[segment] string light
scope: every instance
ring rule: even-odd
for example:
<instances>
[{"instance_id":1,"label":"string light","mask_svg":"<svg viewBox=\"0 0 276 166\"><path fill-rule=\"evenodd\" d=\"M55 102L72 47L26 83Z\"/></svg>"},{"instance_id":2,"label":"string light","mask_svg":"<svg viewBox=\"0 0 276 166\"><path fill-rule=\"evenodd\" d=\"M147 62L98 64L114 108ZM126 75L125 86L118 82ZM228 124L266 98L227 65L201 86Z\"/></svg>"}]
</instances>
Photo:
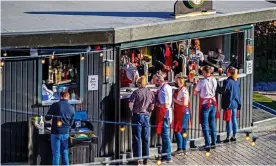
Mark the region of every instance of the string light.
<instances>
[{"instance_id":1,"label":"string light","mask_svg":"<svg viewBox=\"0 0 276 166\"><path fill-rule=\"evenodd\" d=\"M120 127L120 131L123 132L125 131L125 127L123 125Z\"/></svg>"},{"instance_id":2,"label":"string light","mask_svg":"<svg viewBox=\"0 0 276 166\"><path fill-rule=\"evenodd\" d=\"M161 165L161 160L159 158L156 163L157 165Z\"/></svg>"},{"instance_id":3,"label":"string light","mask_svg":"<svg viewBox=\"0 0 276 166\"><path fill-rule=\"evenodd\" d=\"M208 151L205 152L206 157L209 157L210 156L210 152Z\"/></svg>"},{"instance_id":4,"label":"string light","mask_svg":"<svg viewBox=\"0 0 276 166\"><path fill-rule=\"evenodd\" d=\"M186 138L187 137L187 133L185 132L182 134L183 138Z\"/></svg>"},{"instance_id":5,"label":"string light","mask_svg":"<svg viewBox=\"0 0 276 166\"><path fill-rule=\"evenodd\" d=\"M42 58L41 63L44 64L45 64L45 60L46 59Z\"/></svg>"},{"instance_id":6,"label":"string light","mask_svg":"<svg viewBox=\"0 0 276 166\"><path fill-rule=\"evenodd\" d=\"M52 61L55 57L54 56L55 52L54 51L52 55L51 56Z\"/></svg>"},{"instance_id":7,"label":"string light","mask_svg":"<svg viewBox=\"0 0 276 166\"><path fill-rule=\"evenodd\" d=\"M246 141L249 141L250 139L250 135L249 137L250 133L248 132L246 132L246 139L245 137Z\"/></svg>"},{"instance_id":8,"label":"string light","mask_svg":"<svg viewBox=\"0 0 276 166\"><path fill-rule=\"evenodd\" d=\"M5 66L4 65L4 60L1 60L1 67Z\"/></svg>"},{"instance_id":9,"label":"string light","mask_svg":"<svg viewBox=\"0 0 276 166\"><path fill-rule=\"evenodd\" d=\"M101 58L103 55L102 51L100 54Z\"/></svg>"},{"instance_id":10,"label":"string light","mask_svg":"<svg viewBox=\"0 0 276 166\"><path fill-rule=\"evenodd\" d=\"M59 127L63 124L62 123L61 121L58 121L57 124Z\"/></svg>"},{"instance_id":11,"label":"string light","mask_svg":"<svg viewBox=\"0 0 276 166\"><path fill-rule=\"evenodd\" d=\"M257 138L255 137L254 136L251 144L251 146L255 146L256 144L256 142Z\"/></svg>"},{"instance_id":12,"label":"string light","mask_svg":"<svg viewBox=\"0 0 276 166\"><path fill-rule=\"evenodd\" d=\"M4 57L8 56L7 55L6 50L3 54Z\"/></svg>"},{"instance_id":13,"label":"string light","mask_svg":"<svg viewBox=\"0 0 276 166\"><path fill-rule=\"evenodd\" d=\"M84 60L85 59L83 55L81 55L81 60Z\"/></svg>"}]
</instances>

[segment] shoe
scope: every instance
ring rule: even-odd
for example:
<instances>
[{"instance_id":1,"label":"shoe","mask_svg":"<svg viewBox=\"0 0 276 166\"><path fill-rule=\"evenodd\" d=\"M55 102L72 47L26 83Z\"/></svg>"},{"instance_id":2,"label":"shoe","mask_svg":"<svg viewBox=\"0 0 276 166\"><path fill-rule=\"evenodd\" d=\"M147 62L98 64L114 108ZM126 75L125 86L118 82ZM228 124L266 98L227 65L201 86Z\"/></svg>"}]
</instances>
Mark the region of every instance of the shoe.
<instances>
[{"instance_id":1,"label":"shoe","mask_svg":"<svg viewBox=\"0 0 276 166\"><path fill-rule=\"evenodd\" d=\"M235 137L231 137L230 141L233 142L237 141L236 140L236 138Z\"/></svg>"},{"instance_id":2,"label":"shoe","mask_svg":"<svg viewBox=\"0 0 276 166\"><path fill-rule=\"evenodd\" d=\"M216 149L216 145L212 143L211 145L211 149Z\"/></svg>"},{"instance_id":3,"label":"shoe","mask_svg":"<svg viewBox=\"0 0 276 166\"><path fill-rule=\"evenodd\" d=\"M139 166L143 165L143 162L141 161L137 161L137 165Z\"/></svg>"},{"instance_id":4,"label":"shoe","mask_svg":"<svg viewBox=\"0 0 276 166\"><path fill-rule=\"evenodd\" d=\"M143 165L148 165L148 160L144 160L143 163Z\"/></svg>"},{"instance_id":5,"label":"shoe","mask_svg":"<svg viewBox=\"0 0 276 166\"><path fill-rule=\"evenodd\" d=\"M205 151L209 152L211 148L209 147L211 146L207 146L206 145L202 146L198 149L201 151Z\"/></svg>"},{"instance_id":6,"label":"shoe","mask_svg":"<svg viewBox=\"0 0 276 166\"><path fill-rule=\"evenodd\" d=\"M162 159L161 162L164 163L172 163L172 159L166 160L168 159Z\"/></svg>"},{"instance_id":7,"label":"shoe","mask_svg":"<svg viewBox=\"0 0 276 166\"><path fill-rule=\"evenodd\" d=\"M187 153L186 149L183 149L183 155L186 156L187 154Z\"/></svg>"},{"instance_id":8,"label":"shoe","mask_svg":"<svg viewBox=\"0 0 276 166\"><path fill-rule=\"evenodd\" d=\"M230 142L229 138L227 138L222 142L225 143L229 143Z\"/></svg>"},{"instance_id":9,"label":"shoe","mask_svg":"<svg viewBox=\"0 0 276 166\"><path fill-rule=\"evenodd\" d=\"M173 156L180 155L182 155L182 150L181 149L177 149L176 151L172 153Z\"/></svg>"}]
</instances>

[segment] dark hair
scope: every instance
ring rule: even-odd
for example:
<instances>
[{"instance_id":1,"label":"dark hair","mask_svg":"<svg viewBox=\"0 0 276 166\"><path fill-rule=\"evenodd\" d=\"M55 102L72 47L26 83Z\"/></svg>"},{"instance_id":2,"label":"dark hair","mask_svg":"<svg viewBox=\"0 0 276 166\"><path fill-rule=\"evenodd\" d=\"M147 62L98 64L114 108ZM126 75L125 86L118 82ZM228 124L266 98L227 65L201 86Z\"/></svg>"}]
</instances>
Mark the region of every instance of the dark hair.
<instances>
[{"instance_id":1,"label":"dark hair","mask_svg":"<svg viewBox=\"0 0 276 166\"><path fill-rule=\"evenodd\" d=\"M64 98L71 96L69 95L71 94L67 91L62 91L60 94L61 97Z\"/></svg>"},{"instance_id":2,"label":"dark hair","mask_svg":"<svg viewBox=\"0 0 276 166\"><path fill-rule=\"evenodd\" d=\"M193 50L196 51L196 47L195 46L191 46L190 48L189 46L189 50Z\"/></svg>"},{"instance_id":3,"label":"dark hair","mask_svg":"<svg viewBox=\"0 0 276 166\"><path fill-rule=\"evenodd\" d=\"M207 73L207 74L211 74L212 70L211 71L211 67L206 65L206 66L203 67L202 70L203 71Z\"/></svg>"}]
</instances>

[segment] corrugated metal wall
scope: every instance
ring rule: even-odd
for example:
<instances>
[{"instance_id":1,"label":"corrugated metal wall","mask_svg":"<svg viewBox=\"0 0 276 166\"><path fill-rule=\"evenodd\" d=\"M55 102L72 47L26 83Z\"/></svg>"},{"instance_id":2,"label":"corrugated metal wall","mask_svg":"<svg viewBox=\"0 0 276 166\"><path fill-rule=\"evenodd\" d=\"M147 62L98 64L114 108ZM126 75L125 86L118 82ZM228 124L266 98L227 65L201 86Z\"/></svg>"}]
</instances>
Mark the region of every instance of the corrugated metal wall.
<instances>
[{"instance_id":1,"label":"corrugated metal wall","mask_svg":"<svg viewBox=\"0 0 276 166\"><path fill-rule=\"evenodd\" d=\"M49 107L40 107L36 106L37 100L37 78L38 64L41 60L33 59L29 59L27 60L5 60L5 64L3 68L3 83L1 95L1 163L27 161L28 156L28 119L35 115L43 115L47 113ZM103 69L103 59L105 58L113 60L116 56L116 52L113 52L112 47L106 46L107 51L103 51L104 55L101 58L100 53L95 53L91 52L87 55L85 55L84 66L84 102L83 100L84 109L88 111L89 118L94 120L111 119L114 117L114 107L110 107L114 101L109 98L112 97L112 83L104 84L102 79ZM97 152L101 152L103 154L109 154L113 151L114 143L108 134L112 134L113 131L111 127L100 123L94 123L96 132L99 137L98 147L96 145L93 156L98 156ZM87 91L87 75L99 75L99 91ZM102 138L104 137L109 137L106 139ZM108 100L109 105L106 104ZM104 142L103 146L100 145Z\"/></svg>"},{"instance_id":2,"label":"corrugated metal wall","mask_svg":"<svg viewBox=\"0 0 276 166\"><path fill-rule=\"evenodd\" d=\"M246 77L238 78L241 85L241 91L242 107L240 113L240 117L238 120L239 128L243 128L250 127L252 122L252 100L253 94L252 87L253 89L252 75L247 75ZM199 95L195 96L193 94L194 87L189 85L188 89L189 89L191 104L192 126L188 133L189 135L189 139L195 139L203 136L202 133L201 126L198 119L199 113ZM127 152L132 150L132 146L131 126L127 126L125 132L123 132L121 147L123 148L122 152ZM221 110L221 95L217 95L218 107L221 113L220 119L217 119L217 133L226 132L226 124L223 120L223 110ZM122 121L131 123L131 112L127 109L128 105L127 99L121 100L122 106L121 110L122 112ZM150 130L154 130L151 135L153 138L150 145L155 146L159 143L156 136L155 131L155 127ZM173 132L171 129L171 137L173 140ZM218 85L222 86L223 82L221 81ZM153 122L151 125L155 125ZM155 117L150 117L153 118Z\"/></svg>"}]
</instances>

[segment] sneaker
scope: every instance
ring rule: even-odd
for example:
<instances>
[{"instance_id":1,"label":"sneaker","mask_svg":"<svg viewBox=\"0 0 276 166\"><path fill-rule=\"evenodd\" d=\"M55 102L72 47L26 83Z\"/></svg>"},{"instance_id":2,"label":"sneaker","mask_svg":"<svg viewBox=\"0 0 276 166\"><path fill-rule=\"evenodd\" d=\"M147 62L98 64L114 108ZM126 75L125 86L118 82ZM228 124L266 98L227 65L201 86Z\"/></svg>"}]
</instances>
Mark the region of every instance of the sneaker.
<instances>
[{"instance_id":1,"label":"sneaker","mask_svg":"<svg viewBox=\"0 0 276 166\"><path fill-rule=\"evenodd\" d=\"M233 142L237 141L236 140L236 138L235 137L231 137L230 141Z\"/></svg>"},{"instance_id":2,"label":"sneaker","mask_svg":"<svg viewBox=\"0 0 276 166\"><path fill-rule=\"evenodd\" d=\"M211 145L211 149L216 149L216 145L212 143Z\"/></svg>"},{"instance_id":3,"label":"sneaker","mask_svg":"<svg viewBox=\"0 0 276 166\"><path fill-rule=\"evenodd\" d=\"M148 160L144 160L143 163L143 165L148 165Z\"/></svg>"},{"instance_id":4,"label":"sneaker","mask_svg":"<svg viewBox=\"0 0 276 166\"><path fill-rule=\"evenodd\" d=\"M176 151L172 153L173 156L180 155L182 155L182 150L181 149L177 149Z\"/></svg>"},{"instance_id":5,"label":"sneaker","mask_svg":"<svg viewBox=\"0 0 276 166\"><path fill-rule=\"evenodd\" d=\"M229 138L227 138L222 142L225 143L229 143L230 142Z\"/></svg>"},{"instance_id":6,"label":"sneaker","mask_svg":"<svg viewBox=\"0 0 276 166\"><path fill-rule=\"evenodd\" d=\"M206 145L202 146L198 149L201 151L205 151L209 152L211 148L209 147L211 146L207 146Z\"/></svg>"},{"instance_id":7,"label":"sneaker","mask_svg":"<svg viewBox=\"0 0 276 166\"><path fill-rule=\"evenodd\" d=\"M164 163L172 163L172 159L166 160L168 159L162 159L161 162Z\"/></svg>"}]
</instances>

